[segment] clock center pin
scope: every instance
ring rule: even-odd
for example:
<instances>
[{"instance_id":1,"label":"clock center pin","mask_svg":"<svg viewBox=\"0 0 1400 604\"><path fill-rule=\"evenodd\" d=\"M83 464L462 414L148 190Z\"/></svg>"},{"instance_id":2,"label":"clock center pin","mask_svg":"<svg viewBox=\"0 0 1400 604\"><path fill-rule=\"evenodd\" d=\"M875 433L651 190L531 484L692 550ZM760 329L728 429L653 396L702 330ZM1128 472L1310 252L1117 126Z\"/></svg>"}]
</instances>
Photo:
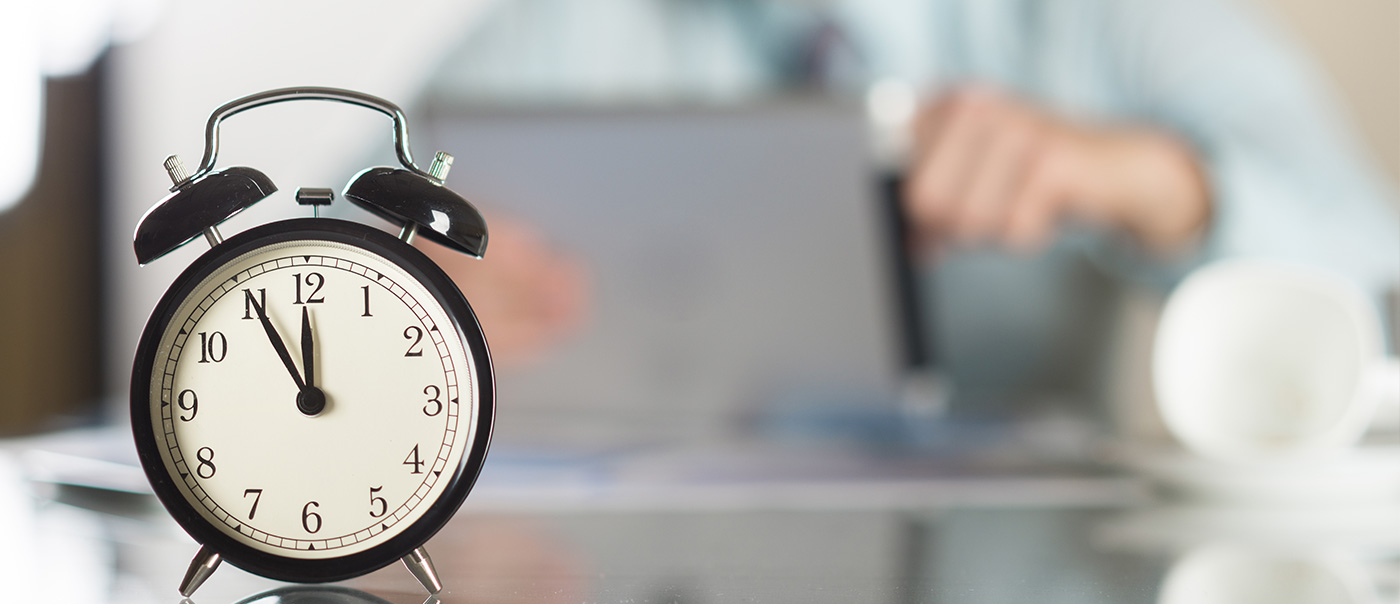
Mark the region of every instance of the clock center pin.
<instances>
[{"instance_id":1,"label":"clock center pin","mask_svg":"<svg viewBox=\"0 0 1400 604\"><path fill-rule=\"evenodd\" d=\"M313 386L307 386L299 391L296 398L297 409L307 416L314 417L321 413L326 407L326 396L322 390Z\"/></svg>"}]
</instances>

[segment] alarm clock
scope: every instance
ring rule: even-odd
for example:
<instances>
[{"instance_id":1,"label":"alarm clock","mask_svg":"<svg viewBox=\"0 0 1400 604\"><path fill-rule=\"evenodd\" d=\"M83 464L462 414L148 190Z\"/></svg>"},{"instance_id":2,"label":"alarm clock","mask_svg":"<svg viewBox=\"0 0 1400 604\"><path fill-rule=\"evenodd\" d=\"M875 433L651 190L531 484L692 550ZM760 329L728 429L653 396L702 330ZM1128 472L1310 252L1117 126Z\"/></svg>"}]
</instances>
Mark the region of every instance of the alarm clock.
<instances>
[{"instance_id":1,"label":"alarm clock","mask_svg":"<svg viewBox=\"0 0 1400 604\"><path fill-rule=\"evenodd\" d=\"M291 582L326 582L355 577L401 560L431 594L442 585L423 546L457 511L479 475L491 439L495 402L493 370L485 338L470 305L453 281L411 242L418 236L478 258L485 252L488 228L477 209L443 185L452 157L440 152L426 171L411 160L406 117L396 105L368 94L332 88L303 87L273 90L234 100L215 110L207 122L203 160L192 176L173 155L164 162L175 186L141 218L133 239L137 260L144 265L203 235L211 247L175 280L154 309L136 350L131 385L131 419L138 456L156 495L172 516L201 546L178 591L190 596L223 560L255 574ZM397 236L361 223L321 217L318 211L335 197L330 189L301 188L295 201L311 207L312 216L263 224L224 239L217 225L278 190L263 172L243 166L214 171L221 120L257 106L292 100L338 101L377 110L392 118L399 168L373 167L354 176L341 194L349 202L402 227Z\"/></svg>"}]
</instances>

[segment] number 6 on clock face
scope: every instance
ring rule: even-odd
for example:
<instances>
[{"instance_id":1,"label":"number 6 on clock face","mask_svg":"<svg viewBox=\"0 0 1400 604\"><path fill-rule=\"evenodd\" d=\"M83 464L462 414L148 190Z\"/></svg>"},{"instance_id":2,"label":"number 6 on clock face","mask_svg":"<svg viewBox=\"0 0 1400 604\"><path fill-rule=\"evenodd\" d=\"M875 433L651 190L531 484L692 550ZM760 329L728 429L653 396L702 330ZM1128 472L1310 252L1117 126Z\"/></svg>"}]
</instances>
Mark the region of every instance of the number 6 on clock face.
<instances>
[{"instance_id":1,"label":"number 6 on clock face","mask_svg":"<svg viewBox=\"0 0 1400 604\"><path fill-rule=\"evenodd\" d=\"M359 575L397 560L428 539L457 509L477 476L489 443L494 405L493 379L485 341L473 314L451 280L414 248L371 227L328 219L302 219L269 224L231 238L192 265L161 300L141 340L132 388L133 425L138 441L157 444L140 448L144 467L163 502L191 534L235 564L274 579L328 581Z\"/></svg>"}]
</instances>

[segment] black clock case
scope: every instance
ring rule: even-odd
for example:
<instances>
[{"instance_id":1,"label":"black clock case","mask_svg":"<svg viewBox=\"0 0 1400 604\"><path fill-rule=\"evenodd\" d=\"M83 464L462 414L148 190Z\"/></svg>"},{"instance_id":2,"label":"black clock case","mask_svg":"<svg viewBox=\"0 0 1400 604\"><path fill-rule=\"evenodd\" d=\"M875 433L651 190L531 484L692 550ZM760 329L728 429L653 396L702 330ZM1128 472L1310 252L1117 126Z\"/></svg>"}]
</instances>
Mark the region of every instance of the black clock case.
<instances>
[{"instance_id":1,"label":"black clock case","mask_svg":"<svg viewBox=\"0 0 1400 604\"><path fill-rule=\"evenodd\" d=\"M475 314L456 284L422 252L385 232L358 223L326 218L302 218L265 224L235 235L202 255L176 279L152 312L137 348L131 383L131 418L136 447L142 465L156 495L178 524L195 540L219 553L222 558L241 569L276 580L308 583L337 581L369 573L399 560L431 538L458 510L478 477L489 448L495 416L495 389L494 372L485 338ZM150 380L161 335L173 312L203 279L236 257L269 244L306 239L328 240L362 248L394 262L425 286L449 314L458 335L472 354L478 379L478 419L470 450L465 452L445 491L413 525L384 543L367 550L341 557L315 560L284 557L266 553L239 542L208 523L184 497L167 472L159 451L150 413Z\"/></svg>"}]
</instances>

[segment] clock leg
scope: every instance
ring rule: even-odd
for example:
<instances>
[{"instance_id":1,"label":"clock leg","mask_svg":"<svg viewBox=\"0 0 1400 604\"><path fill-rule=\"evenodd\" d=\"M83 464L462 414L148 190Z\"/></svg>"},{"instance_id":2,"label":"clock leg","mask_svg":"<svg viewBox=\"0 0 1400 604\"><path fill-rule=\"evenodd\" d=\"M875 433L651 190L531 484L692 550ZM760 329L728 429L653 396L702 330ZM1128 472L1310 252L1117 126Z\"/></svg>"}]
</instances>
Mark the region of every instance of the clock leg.
<instances>
[{"instance_id":1,"label":"clock leg","mask_svg":"<svg viewBox=\"0 0 1400 604\"><path fill-rule=\"evenodd\" d=\"M442 585L431 560L426 551L423 547L418 547L402 558L403 563L425 588L431 594L436 594L441 591Z\"/></svg>"},{"instance_id":2,"label":"clock leg","mask_svg":"<svg viewBox=\"0 0 1400 604\"><path fill-rule=\"evenodd\" d=\"M221 556L206 545L202 545L192 561L180 586L179 593L183 596L189 597L204 583L219 565L221 561Z\"/></svg>"}]
</instances>

